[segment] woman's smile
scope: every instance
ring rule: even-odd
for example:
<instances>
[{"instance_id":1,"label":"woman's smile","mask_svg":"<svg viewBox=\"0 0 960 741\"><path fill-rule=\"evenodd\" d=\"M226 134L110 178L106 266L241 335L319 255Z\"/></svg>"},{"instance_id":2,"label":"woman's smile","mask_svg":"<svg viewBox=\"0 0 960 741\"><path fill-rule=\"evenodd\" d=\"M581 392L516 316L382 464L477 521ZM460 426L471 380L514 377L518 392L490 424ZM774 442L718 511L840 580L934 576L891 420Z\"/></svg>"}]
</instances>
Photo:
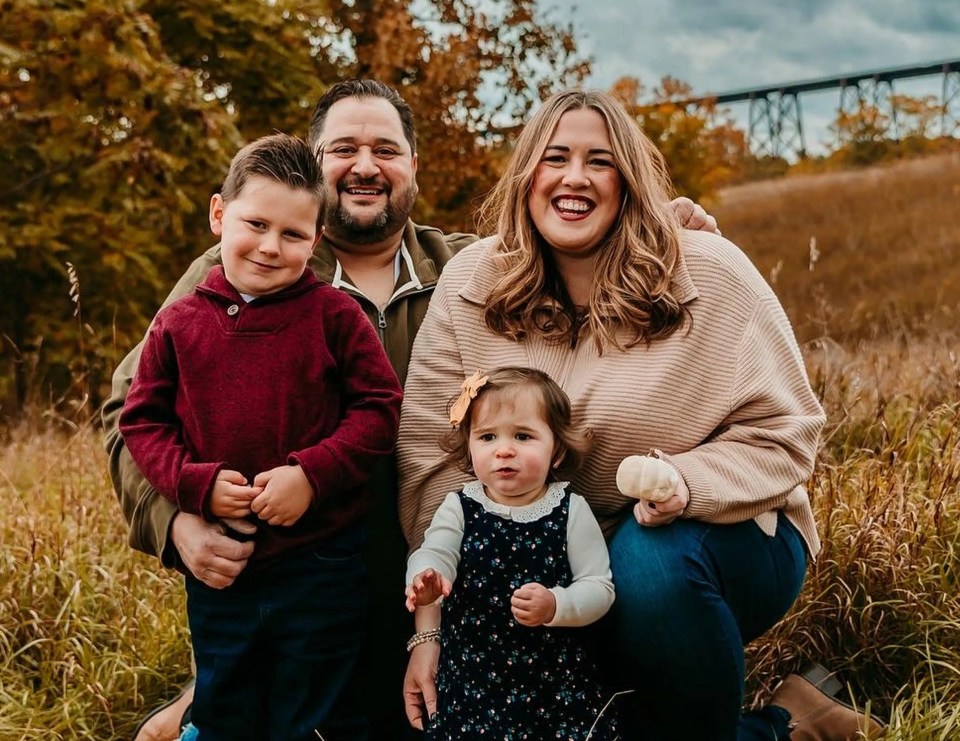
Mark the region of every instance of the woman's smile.
<instances>
[{"instance_id":1,"label":"woman's smile","mask_svg":"<svg viewBox=\"0 0 960 741\"><path fill-rule=\"evenodd\" d=\"M596 205L591 199L580 196L571 196L559 196L553 199L552 203L554 208L563 219L568 220L573 220L582 218L592 212Z\"/></svg>"}]
</instances>

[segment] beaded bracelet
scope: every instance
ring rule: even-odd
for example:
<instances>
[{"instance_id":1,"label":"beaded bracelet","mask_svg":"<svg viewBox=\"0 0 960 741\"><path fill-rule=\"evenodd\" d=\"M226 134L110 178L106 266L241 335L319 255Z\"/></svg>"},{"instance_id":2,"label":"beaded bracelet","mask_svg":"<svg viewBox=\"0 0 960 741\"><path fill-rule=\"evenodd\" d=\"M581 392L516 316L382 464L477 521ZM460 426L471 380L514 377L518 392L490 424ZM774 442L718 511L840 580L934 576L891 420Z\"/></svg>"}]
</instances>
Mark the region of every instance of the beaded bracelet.
<instances>
[{"instance_id":1,"label":"beaded bracelet","mask_svg":"<svg viewBox=\"0 0 960 741\"><path fill-rule=\"evenodd\" d=\"M409 652L417 646L430 641L439 641L440 637L440 627L416 633L406 642L406 650Z\"/></svg>"}]
</instances>

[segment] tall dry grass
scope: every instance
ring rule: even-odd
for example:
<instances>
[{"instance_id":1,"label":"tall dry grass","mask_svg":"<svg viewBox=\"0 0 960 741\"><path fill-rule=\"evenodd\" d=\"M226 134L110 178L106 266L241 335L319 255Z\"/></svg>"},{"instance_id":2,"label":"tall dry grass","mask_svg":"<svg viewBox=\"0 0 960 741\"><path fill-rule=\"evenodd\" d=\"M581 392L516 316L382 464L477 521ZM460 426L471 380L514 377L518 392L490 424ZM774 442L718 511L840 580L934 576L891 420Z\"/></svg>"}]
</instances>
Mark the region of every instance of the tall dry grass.
<instances>
[{"instance_id":1,"label":"tall dry grass","mask_svg":"<svg viewBox=\"0 0 960 741\"><path fill-rule=\"evenodd\" d=\"M99 433L88 424L78 426L38 415L5 432L0 454L0 704L0 740L109 739L128 737L136 718L159 697L170 694L189 673L189 650L179 578L127 549L125 525L108 481Z\"/></svg>"},{"instance_id":2,"label":"tall dry grass","mask_svg":"<svg viewBox=\"0 0 960 741\"><path fill-rule=\"evenodd\" d=\"M808 353L812 378L825 404L830 420L810 489L824 547L810 571L802 595L789 617L750 649L754 702L764 699L777 678L815 659L838 671L856 702L870 701L872 712L894 721L888 739L960 739L960 359L955 352L960 336L954 332L946 340L901 338L898 342L859 342L850 351L836 346Z\"/></svg>"},{"instance_id":3,"label":"tall dry grass","mask_svg":"<svg viewBox=\"0 0 960 741\"><path fill-rule=\"evenodd\" d=\"M813 384L828 410L829 423L810 488L824 546L793 612L771 632L749 648L749 704L763 702L779 677L815 659L838 671L854 701L891 722L886 739L960 740L960 336L949 324L959 294L940 288L955 286L960 266L960 209L947 209L943 195L957 187L960 161L950 158L853 175L831 175L739 188L715 209L726 234L745 246L768 276L782 260L775 286L798 325ZM0 469L0 739L126 739L144 710L167 698L189 674L189 651L179 578L128 549L122 517L107 478L99 433L88 424L37 413L1 433ZM816 236L820 255L810 271L809 237ZM926 197L905 197L913 187Z\"/></svg>"},{"instance_id":4,"label":"tall dry grass","mask_svg":"<svg viewBox=\"0 0 960 741\"><path fill-rule=\"evenodd\" d=\"M730 189L714 210L726 234L744 248L773 285L797 328L814 386L828 411L828 425L810 489L824 546L793 612L774 631L750 648L752 702L763 701L777 678L815 659L840 672L854 701L869 702L873 711L893 722L888 739L960 739L960 331L960 208L960 157L956 153L855 172L802 177Z\"/></svg>"}]
</instances>

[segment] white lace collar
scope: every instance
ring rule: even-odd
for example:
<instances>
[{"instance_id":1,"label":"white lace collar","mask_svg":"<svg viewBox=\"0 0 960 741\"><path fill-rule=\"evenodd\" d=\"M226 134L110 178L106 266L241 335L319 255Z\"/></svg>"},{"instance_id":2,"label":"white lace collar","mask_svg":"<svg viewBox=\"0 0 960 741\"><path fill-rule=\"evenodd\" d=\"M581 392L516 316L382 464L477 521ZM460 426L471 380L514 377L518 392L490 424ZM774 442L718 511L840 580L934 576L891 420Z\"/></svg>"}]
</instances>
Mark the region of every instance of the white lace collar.
<instances>
[{"instance_id":1,"label":"white lace collar","mask_svg":"<svg viewBox=\"0 0 960 741\"><path fill-rule=\"evenodd\" d=\"M543 496L529 504L521 506L512 506L500 504L490 499L485 493L481 481L475 480L463 485L463 491L466 496L482 505L485 511L516 522L531 522L536 521L550 514L562 501L563 495L569 482L551 482Z\"/></svg>"}]
</instances>

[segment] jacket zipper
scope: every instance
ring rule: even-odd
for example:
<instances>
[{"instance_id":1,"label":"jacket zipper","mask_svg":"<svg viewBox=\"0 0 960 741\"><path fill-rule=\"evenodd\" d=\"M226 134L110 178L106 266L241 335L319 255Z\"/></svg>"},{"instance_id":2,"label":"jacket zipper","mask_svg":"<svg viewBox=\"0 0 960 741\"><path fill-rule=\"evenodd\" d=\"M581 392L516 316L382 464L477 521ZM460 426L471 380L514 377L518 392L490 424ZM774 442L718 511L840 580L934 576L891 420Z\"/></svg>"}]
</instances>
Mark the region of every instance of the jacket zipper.
<instances>
[{"instance_id":1,"label":"jacket zipper","mask_svg":"<svg viewBox=\"0 0 960 741\"><path fill-rule=\"evenodd\" d=\"M379 337L382 345L385 345L385 336L387 325L385 314L383 309L378 308L378 320L377 324Z\"/></svg>"},{"instance_id":2,"label":"jacket zipper","mask_svg":"<svg viewBox=\"0 0 960 741\"><path fill-rule=\"evenodd\" d=\"M374 302L361 292L349 289L338 289L358 298L367 303L375 309L377 314L377 319L376 326L381 345L386 346L386 332L388 325L386 317L386 311L395 303L402 299L412 296L433 291L436 284L429 286L423 286L420 288L407 291L392 297L383 308L378 307Z\"/></svg>"}]
</instances>

